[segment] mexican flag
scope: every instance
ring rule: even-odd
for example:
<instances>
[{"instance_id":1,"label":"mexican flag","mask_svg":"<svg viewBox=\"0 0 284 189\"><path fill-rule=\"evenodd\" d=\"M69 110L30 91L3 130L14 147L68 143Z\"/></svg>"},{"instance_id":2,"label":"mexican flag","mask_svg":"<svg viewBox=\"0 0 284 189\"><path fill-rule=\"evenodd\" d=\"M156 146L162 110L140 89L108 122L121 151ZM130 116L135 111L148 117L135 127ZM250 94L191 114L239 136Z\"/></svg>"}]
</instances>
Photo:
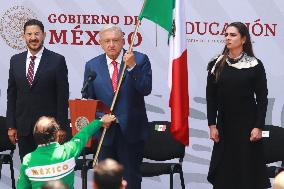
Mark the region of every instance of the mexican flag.
<instances>
[{"instance_id":1,"label":"mexican flag","mask_svg":"<svg viewBox=\"0 0 284 189\"><path fill-rule=\"evenodd\" d=\"M170 52L169 75L168 80L169 86L171 90L169 103L171 110L171 132L176 139L185 145L189 145L189 129L188 125L189 109L188 81L187 60L187 52L185 30L185 0L145 0L144 8L139 16L140 21L144 17L154 22L162 27L169 32L170 36Z\"/></svg>"}]
</instances>

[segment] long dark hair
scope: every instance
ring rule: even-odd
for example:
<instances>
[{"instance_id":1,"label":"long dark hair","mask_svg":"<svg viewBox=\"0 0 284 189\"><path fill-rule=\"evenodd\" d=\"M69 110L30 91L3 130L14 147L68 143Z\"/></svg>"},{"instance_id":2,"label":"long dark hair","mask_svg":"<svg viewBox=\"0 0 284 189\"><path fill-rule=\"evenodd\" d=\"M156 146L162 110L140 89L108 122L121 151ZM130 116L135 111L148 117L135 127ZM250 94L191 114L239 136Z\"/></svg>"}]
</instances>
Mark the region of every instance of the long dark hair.
<instances>
[{"instance_id":1,"label":"long dark hair","mask_svg":"<svg viewBox=\"0 0 284 189\"><path fill-rule=\"evenodd\" d=\"M250 36L249 31L246 25L240 22L234 22L230 24L229 24L227 28L230 27L234 27L237 29L240 34L242 38L246 36L246 40L244 44L243 45L243 51L249 56L254 57L251 40ZM226 45L225 46L222 53L223 56L221 60L216 64L215 71L215 78L217 82L223 69L227 58L228 58L229 50Z\"/></svg>"}]
</instances>

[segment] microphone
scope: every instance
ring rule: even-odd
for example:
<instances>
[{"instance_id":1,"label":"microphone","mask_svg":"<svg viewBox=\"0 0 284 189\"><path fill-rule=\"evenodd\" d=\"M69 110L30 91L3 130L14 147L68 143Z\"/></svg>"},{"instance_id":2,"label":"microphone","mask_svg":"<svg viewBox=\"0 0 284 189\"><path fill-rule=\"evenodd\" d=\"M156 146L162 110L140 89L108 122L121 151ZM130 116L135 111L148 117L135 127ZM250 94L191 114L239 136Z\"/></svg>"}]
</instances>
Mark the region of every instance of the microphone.
<instances>
[{"instance_id":1,"label":"microphone","mask_svg":"<svg viewBox=\"0 0 284 189\"><path fill-rule=\"evenodd\" d=\"M96 77L97 76L96 72L92 71L91 71L88 76L87 80L85 82L81 91L82 97L85 98L87 97L86 91L88 87L88 86L92 80L93 81Z\"/></svg>"}]
</instances>

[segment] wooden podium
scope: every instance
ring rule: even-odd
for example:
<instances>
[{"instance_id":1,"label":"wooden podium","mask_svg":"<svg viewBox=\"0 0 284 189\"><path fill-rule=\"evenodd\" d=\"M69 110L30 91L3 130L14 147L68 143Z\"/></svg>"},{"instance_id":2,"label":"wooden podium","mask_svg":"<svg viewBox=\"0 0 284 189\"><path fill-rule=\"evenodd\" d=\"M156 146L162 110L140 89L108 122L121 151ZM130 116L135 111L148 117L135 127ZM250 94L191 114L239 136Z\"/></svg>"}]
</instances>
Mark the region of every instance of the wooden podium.
<instances>
[{"instance_id":1,"label":"wooden podium","mask_svg":"<svg viewBox=\"0 0 284 189\"><path fill-rule=\"evenodd\" d=\"M72 127L72 134L73 136L85 126L91 122L96 118L96 113L97 111L105 113L110 113L110 112L109 108L100 101L98 100L86 100L77 99L73 100L69 100L70 115ZM91 147L91 140L90 138L86 146L87 147Z\"/></svg>"},{"instance_id":2,"label":"wooden podium","mask_svg":"<svg viewBox=\"0 0 284 189\"><path fill-rule=\"evenodd\" d=\"M70 113L72 128L72 134L73 136L85 126L95 119L96 117L96 112L109 113L111 113L108 107L98 100L86 100L77 99L73 100L69 100L69 105ZM86 163L86 148L84 148L82 152L83 158L84 159L80 159L76 160L76 164L82 164L82 167L77 169L78 170L82 169L81 170L82 184L82 189L87 189L87 175L88 167ZM87 145L84 147L91 148L92 144L92 140L91 137L88 141ZM79 163L80 160L82 160L82 163Z\"/></svg>"}]
</instances>

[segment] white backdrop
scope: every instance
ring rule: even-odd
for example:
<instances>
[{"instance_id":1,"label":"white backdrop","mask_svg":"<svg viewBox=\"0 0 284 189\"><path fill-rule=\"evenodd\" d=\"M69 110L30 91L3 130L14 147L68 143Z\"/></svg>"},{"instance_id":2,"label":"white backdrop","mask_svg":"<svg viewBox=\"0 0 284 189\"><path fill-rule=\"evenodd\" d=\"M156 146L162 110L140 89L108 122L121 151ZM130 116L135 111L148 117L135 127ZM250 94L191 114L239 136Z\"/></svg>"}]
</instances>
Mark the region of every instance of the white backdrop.
<instances>
[{"instance_id":1,"label":"white backdrop","mask_svg":"<svg viewBox=\"0 0 284 189\"><path fill-rule=\"evenodd\" d=\"M283 126L284 120L283 106L284 102L283 92L284 66L283 62L284 50L284 33L283 29L284 7L284 0L241 0L237 1L227 0L186 0L187 31L190 108L191 115L189 120L190 128L190 145L187 149L184 164L186 188L197 189L206 189L211 188L206 179L212 147L212 143L208 138L208 131L206 117L205 87L206 83L206 67L209 60L214 56L221 52L224 45L222 32L227 23L234 21L241 21L248 24L251 33L256 56L263 61L267 73L269 92L269 104L266 123ZM85 62L103 52L97 44L98 36L92 38L106 22L118 24L122 27L127 37L134 29L134 21L142 6L143 0L67 0L0 0L0 47L1 57L0 64L1 68L0 81L0 114L5 116L6 108L6 96L9 62L11 56L24 50L24 44L20 37L25 19L31 17L36 17L44 23L47 34L45 42L46 47L65 56L68 65L70 89L70 98L80 98L80 90L82 86L83 75ZM144 20L139 30L141 37L135 50L146 53L149 57L152 64L153 76L153 90L151 95L146 98L148 116L150 120L170 120L170 114L168 105L169 91L167 84L168 56L167 33L151 22ZM143 188L168 188L169 180L168 176L143 179ZM174 181L175 188L180 188L179 176L175 176Z\"/></svg>"}]
</instances>

